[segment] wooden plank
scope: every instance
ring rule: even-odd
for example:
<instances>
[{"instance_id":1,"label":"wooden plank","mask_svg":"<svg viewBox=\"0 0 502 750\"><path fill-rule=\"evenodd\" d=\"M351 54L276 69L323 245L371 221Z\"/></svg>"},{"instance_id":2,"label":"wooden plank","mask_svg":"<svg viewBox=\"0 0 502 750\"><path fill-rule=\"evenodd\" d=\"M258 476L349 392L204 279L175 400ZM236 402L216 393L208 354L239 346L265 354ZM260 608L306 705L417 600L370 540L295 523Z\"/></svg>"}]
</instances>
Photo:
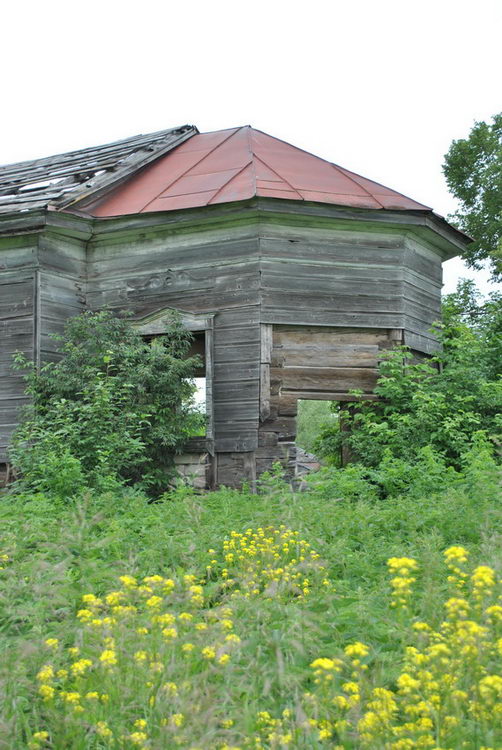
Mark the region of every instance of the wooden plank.
<instances>
[{"instance_id":1,"label":"wooden plank","mask_svg":"<svg viewBox=\"0 0 502 750\"><path fill-rule=\"evenodd\" d=\"M223 402L230 401L232 402L240 398L247 401L254 399L257 401L259 397L259 380L257 378L249 380L239 380L235 382L214 382L213 387L213 395L214 401Z\"/></svg>"},{"instance_id":2,"label":"wooden plank","mask_svg":"<svg viewBox=\"0 0 502 750\"><path fill-rule=\"evenodd\" d=\"M99 244L90 243L88 259L89 263L89 276L90 280L118 277L123 277L127 270L141 268L146 274L167 268L175 270L185 269L190 272L200 268L210 269L218 266L246 264L258 261L259 245L256 237L248 238L229 239L223 236L203 237L200 233L182 237L164 232L157 238L140 241L123 239L115 245L108 242Z\"/></svg>"},{"instance_id":3,"label":"wooden plank","mask_svg":"<svg viewBox=\"0 0 502 750\"><path fill-rule=\"evenodd\" d=\"M272 355L273 341L273 327L267 324L263 324L260 326L261 342L261 363L266 364L270 364Z\"/></svg>"},{"instance_id":4,"label":"wooden plank","mask_svg":"<svg viewBox=\"0 0 502 750\"><path fill-rule=\"evenodd\" d=\"M313 312L336 312L344 314L356 313L362 316L377 313L402 313L404 306L401 294L384 296L364 294L356 296L307 291L271 291L263 290L262 295L262 304L264 309L278 309L285 311L307 310Z\"/></svg>"},{"instance_id":5,"label":"wooden plank","mask_svg":"<svg viewBox=\"0 0 502 750\"><path fill-rule=\"evenodd\" d=\"M311 325L333 327L350 327L359 326L363 328L373 327L380 329L404 327L404 314L396 312L356 312L350 313L327 310L311 310L306 306L293 309L286 309L280 306L270 306L262 310L262 322L272 323L276 325Z\"/></svg>"},{"instance_id":6,"label":"wooden plank","mask_svg":"<svg viewBox=\"0 0 502 750\"><path fill-rule=\"evenodd\" d=\"M288 416L281 416L271 420L267 421L262 424L260 428L262 432L272 432L276 434L280 440L288 439L295 440L297 429L297 422L296 417Z\"/></svg>"},{"instance_id":7,"label":"wooden plank","mask_svg":"<svg viewBox=\"0 0 502 750\"><path fill-rule=\"evenodd\" d=\"M214 369L215 371L215 381L220 383L235 382L239 382L242 380L254 380L259 381L260 373L260 367L259 363L236 363L230 369L227 364L221 364L215 363Z\"/></svg>"},{"instance_id":8,"label":"wooden plank","mask_svg":"<svg viewBox=\"0 0 502 750\"><path fill-rule=\"evenodd\" d=\"M260 367L260 402L259 407L260 421L266 420L270 415L270 364L262 364Z\"/></svg>"},{"instance_id":9,"label":"wooden plank","mask_svg":"<svg viewBox=\"0 0 502 750\"><path fill-rule=\"evenodd\" d=\"M212 313L225 308L247 307L259 303L259 290L243 290L223 292L213 290L209 291L188 289L183 291L156 293L146 293L139 292L131 293L121 296L118 290L112 293L99 293L88 291L87 300L90 309L100 309L106 306L117 309L131 309L137 316L145 316L165 307L173 307L183 311L199 313L205 312Z\"/></svg>"},{"instance_id":10,"label":"wooden plank","mask_svg":"<svg viewBox=\"0 0 502 750\"><path fill-rule=\"evenodd\" d=\"M288 291L318 294L323 293L328 293L346 298L361 295L374 297L395 296L402 294L402 278L388 280L384 275L372 274L368 268L366 276L357 272L350 274L339 274L338 269L324 266L315 266L311 264L291 265L285 263L272 272L268 269L266 264L263 265L261 279L263 289L269 290Z\"/></svg>"},{"instance_id":11,"label":"wooden plank","mask_svg":"<svg viewBox=\"0 0 502 750\"><path fill-rule=\"evenodd\" d=\"M224 423L253 421L258 419L257 407L257 403L256 399L248 400L239 399L238 401L214 401L214 413L215 423L222 427Z\"/></svg>"},{"instance_id":12,"label":"wooden plank","mask_svg":"<svg viewBox=\"0 0 502 750\"><path fill-rule=\"evenodd\" d=\"M214 348L215 362L218 366L224 363L245 362L243 363L255 362L259 363L260 349L260 342L243 344L227 343L222 344L216 343L219 339L216 335Z\"/></svg>"},{"instance_id":13,"label":"wooden plank","mask_svg":"<svg viewBox=\"0 0 502 750\"><path fill-rule=\"evenodd\" d=\"M0 289L0 320L7 320L13 318L25 317L33 312L33 277L25 281L13 282L6 284L1 284Z\"/></svg>"},{"instance_id":14,"label":"wooden plank","mask_svg":"<svg viewBox=\"0 0 502 750\"><path fill-rule=\"evenodd\" d=\"M364 345L341 345L327 346L305 345L303 346L289 347L285 349L275 349L272 358L272 367L310 366L313 362L318 367L377 367L379 350L378 346Z\"/></svg>"},{"instance_id":15,"label":"wooden plank","mask_svg":"<svg viewBox=\"0 0 502 750\"><path fill-rule=\"evenodd\" d=\"M253 325L259 323L260 319L260 310L257 299L255 304L251 306L243 306L239 308L235 308L230 310L220 307L216 313L215 318L215 331L230 328L234 330L239 327L245 326L252 327L259 333L259 329Z\"/></svg>"},{"instance_id":16,"label":"wooden plank","mask_svg":"<svg viewBox=\"0 0 502 750\"><path fill-rule=\"evenodd\" d=\"M246 434L241 430L237 430L235 434L228 437L215 438L215 450L218 454L232 451L233 452L241 452L254 451L257 446L257 431L255 430ZM225 484L219 478L219 484ZM220 456L218 455L218 464L219 462Z\"/></svg>"},{"instance_id":17,"label":"wooden plank","mask_svg":"<svg viewBox=\"0 0 502 750\"><path fill-rule=\"evenodd\" d=\"M359 346L363 345L374 346L380 346L387 341L388 335L387 329L378 331L370 328L356 328L332 327L304 325L273 325L273 344L274 348L309 345L322 346L328 344L332 346Z\"/></svg>"},{"instance_id":18,"label":"wooden plank","mask_svg":"<svg viewBox=\"0 0 502 750\"><path fill-rule=\"evenodd\" d=\"M345 391L329 391L289 390L285 388L282 391L280 405L284 400L287 404L288 399L303 400L343 401L365 400L378 400L377 395L370 393L363 393L356 399ZM279 406L279 413L281 413L281 406Z\"/></svg>"},{"instance_id":19,"label":"wooden plank","mask_svg":"<svg viewBox=\"0 0 502 750\"><path fill-rule=\"evenodd\" d=\"M404 333L404 341L405 345L410 347L411 349L431 355L441 351L441 344L436 340L432 338L405 330Z\"/></svg>"},{"instance_id":20,"label":"wooden plank","mask_svg":"<svg viewBox=\"0 0 502 750\"><path fill-rule=\"evenodd\" d=\"M369 368L345 368L290 367L286 368L271 368L271 378L276 378L280 380L284 390L293 391L347 391L353 389L360 389L367 392L371 392L376 384L377 372Z\"/></svg>"}]
</instances>

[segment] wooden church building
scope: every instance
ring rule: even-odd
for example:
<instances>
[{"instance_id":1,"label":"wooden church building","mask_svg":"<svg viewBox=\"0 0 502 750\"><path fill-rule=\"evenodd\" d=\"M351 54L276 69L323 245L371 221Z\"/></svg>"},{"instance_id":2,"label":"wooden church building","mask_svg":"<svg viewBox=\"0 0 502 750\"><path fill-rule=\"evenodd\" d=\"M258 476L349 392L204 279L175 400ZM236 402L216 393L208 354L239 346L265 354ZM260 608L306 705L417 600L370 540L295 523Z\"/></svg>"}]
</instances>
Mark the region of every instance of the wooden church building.
<instances>
[{"instance_id":1,"label":"wooden church building","mask_svg":"<svg viewBox=\"0 0 502 750\"><path fill-rule=\"evenodd\" d=\"M12 368L12 354L20 350L39 362L58 356L52 334L61 333L66 319L88 309L131 310L139 330L146 335L162 334L171 310L178 309L204 359L208 422L206 439L193 443L187 456L177 458L181 472L196 474L199 485L239 485L243 480L252 481L277 460L294 469L297 403L299 399L348 400L350 389L358 389L371 399L380 351L401 342L426 355L437 348L429 327L439 317L443 261L461 253L469 239L426 206L377 183L248 126L207 133L185 126L101 146L0 167L0 464L7 462L7 446L25 398L22 379Z\"/></svg>"}]
</instances>

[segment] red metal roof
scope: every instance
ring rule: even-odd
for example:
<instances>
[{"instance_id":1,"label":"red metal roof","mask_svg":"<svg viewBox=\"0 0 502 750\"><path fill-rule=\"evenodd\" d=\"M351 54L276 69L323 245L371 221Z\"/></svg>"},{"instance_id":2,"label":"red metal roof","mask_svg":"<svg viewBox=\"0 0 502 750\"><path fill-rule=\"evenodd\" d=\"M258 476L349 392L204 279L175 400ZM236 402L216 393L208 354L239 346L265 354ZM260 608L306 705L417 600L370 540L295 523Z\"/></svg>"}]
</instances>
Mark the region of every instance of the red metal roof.
<instances>
[{"instance_id":1,"label":"red metal roof","mask_svg":"<svg viewBox=\"0 0 502 750\"><path fill-rule=\"evenodd\" d=\"M401 194L248 126L195 135L164 156L159 158L105 197L85 209L93 215L103 217L180 209L248 199L257 196L327 203L358 208L431 211L431 209Z\"/></svg>"}]
</instances>

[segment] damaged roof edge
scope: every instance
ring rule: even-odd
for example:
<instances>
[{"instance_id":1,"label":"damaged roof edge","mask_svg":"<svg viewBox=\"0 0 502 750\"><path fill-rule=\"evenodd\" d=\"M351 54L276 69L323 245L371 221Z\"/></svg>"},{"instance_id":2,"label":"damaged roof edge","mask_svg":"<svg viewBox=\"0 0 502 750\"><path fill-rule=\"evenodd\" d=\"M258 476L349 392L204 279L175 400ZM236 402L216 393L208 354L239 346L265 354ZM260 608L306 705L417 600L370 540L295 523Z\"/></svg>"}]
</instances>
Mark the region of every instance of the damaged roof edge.
<instances>
[{"instance_id":1,"label":"damaged roof edge","mask_svg":"<svg viewBox=\"0 0 502 750\"><path fill-rule=\"evenodd\" d=\"M61 209L112 188L153 161L199 132L194 125L184 125L145 135L140 135L106 144L47 157L0 166L0 213L25 212L50 206Z\"/></svg>"}]
</instances>

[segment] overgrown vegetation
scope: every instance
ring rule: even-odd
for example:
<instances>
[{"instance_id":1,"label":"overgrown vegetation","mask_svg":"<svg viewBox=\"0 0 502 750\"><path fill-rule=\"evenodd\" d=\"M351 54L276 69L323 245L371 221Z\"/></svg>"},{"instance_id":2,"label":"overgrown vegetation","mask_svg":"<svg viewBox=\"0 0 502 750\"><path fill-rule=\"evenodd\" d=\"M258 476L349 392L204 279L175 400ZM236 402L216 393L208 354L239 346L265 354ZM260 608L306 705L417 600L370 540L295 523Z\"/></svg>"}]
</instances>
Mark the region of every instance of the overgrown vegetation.
<instances>
[{"instance_id":1,"label":"overgrown vegetation","mask_svg":"<svg viewBox=\"0 0 502 750\"><path fill-rule=\"evenodd\" d=\"M166 490L173 473L173 456L190 436L200 428L203 418L193 407L194 383L192 378L198 359L188 356L191 336L174 317L167 334L145 342L126 318L115 317L108 311L94 313L86 312L69 320L60 341L61 360L43 365L39 370L23 356L17 356L17 368L28 370L26 381L31 404L27 407L22 425L15 433L10 454L10 458L24 488L52 492L61 498L86 487L105 489L122 484L136 484L155 496Z\"/></svg>"},{"instance_id":2,"label":"overgrown vegetation","mask_svg":"<svg viewBox=\"0 0 502 750\"><path fill-rule=\"evenodd\" d=\"M344 478L344 486L335 487L317 477L308 491L296 494L276 474L263 479L259 495L225 489L198 497L185 487L153 503L133 489L74 496L71 503L41 494L1 500L3 568L0 572L2 716L1 748L141 748L152 750L174 747L210 750L261 748L446 748L497 748L502 740L497 706L502 688L497 672L501 645L499 591L495 580L501 573L501 516L495 463L487 446L464 457L464 474L444 482L439 478L382 500L364 491L367 484L343 470L332 473Z\"/></svg>"},{"instance_id":3,"label":"overgrown vegetation","mask_svg":"<svg viewBox=\"0 0 502 750\"><path fill-rule=\"evenodd\" d=\"M327 428L336 429L338 426L338 413L331 408L331 402L320 400L300 400L298 404L296 444L304 450L308 452L314 452L317 439L321 431Z\"/></svg>"},{"instance_id":4,"label":"overgrown vegetation","mask_svg":"<svg viewBox=\"0 0 502 750\"><path fill-rule=\"evenodd\" d=\"M375 391L382 399L378 402L355 401L341 410L341 416L347 429L343 431L331 428L325 429L316 444L316 450L325 457L337 458L342 446L349 450L354 461L367 469L386 471L392 467L405 473L414 465L418 471L426 470L423 462L431 459L442 467L441 471L462 469L463 454L483 435L500 449L502 421L502 381L500 375L502 356L502 297L494 293L487 302L480 303L472 282L462 282L456 293L446 297L442 324L436 330L443 349L432 358L415 362L411 353L403 347L390 351L380 364L380 375Z\"/></svg>"},{"instance_id":5,"label":"overgrown vegetation","mask_svg":"<svg viewBox=\"0 0 502 750\"><path fill-rule=\"evenodd\" d=\"M480 304L471 285L466 284L446 301L442 329L443 350L434 363L412 363L404 350L391 355L383 364L379 383L382 405L357 403L345 418L352 421L353 433L327 429L320 440L329 457L346 439L357 461L347 467L327 466L308 477L304 491L295 493L277 470L260 478L258 494L226 489L198 495L185 486L159 495L170 467L158 462L149 430L173 449L192 430L187 336L174 325L172 338L150 345L138 340L127 324L104 313L71 323L62 361L27 377L35 405L15 441L14 453L25 478L0 500L0 748L39 750L160 750L177 747L192 750L416 750L494 750L502 745L502 590L502 517L498 462L499 414L500 301L496 298Z\"/></svg>"}]
</instances>

